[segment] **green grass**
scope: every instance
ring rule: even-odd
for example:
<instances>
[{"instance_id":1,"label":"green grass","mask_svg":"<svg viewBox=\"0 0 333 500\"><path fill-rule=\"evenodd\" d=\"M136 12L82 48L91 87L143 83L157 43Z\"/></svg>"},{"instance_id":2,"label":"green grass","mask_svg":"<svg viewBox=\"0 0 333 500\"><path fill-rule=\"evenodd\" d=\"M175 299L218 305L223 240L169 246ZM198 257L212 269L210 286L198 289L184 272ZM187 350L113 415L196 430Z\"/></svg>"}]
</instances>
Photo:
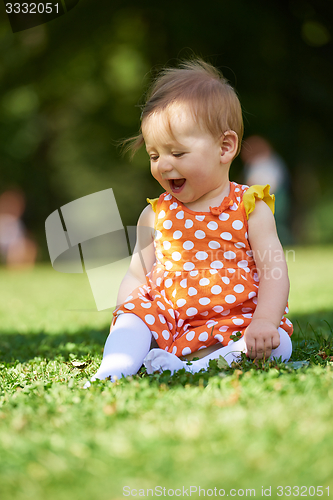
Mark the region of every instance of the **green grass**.
<instances>
[{"instance_id":1,"label":"green grass","mask_svg":"<svg viewBox=\"0 0 333 500\"><path fill-rule=\"evenodd\" d=\"M272 487L271 496L278 499L278 486L300 487L299 496L312 496L314 490L305 488L323 486L323 498L333 494L333 357L333 277L332 247L296 249L295 258L289 252L288 259L291 280L290 317L295 325L293 358L290 364L248 362L245 358L239 365L226 369L213 362L209 371L194 376L180 372L171 377L169 373L147 377L144 373L116 383L95 382L89 390L82 389L85 381L98 367L111 318L111 311L97 313L86 276L59 274L46 265L22 273L0 270L0 357L0 500L109 500L124 498L123 487L136 488L138 497L157 487L175 490L185 488L190 497L190 486L206 489L206 497L225 490L225 496L235 494L231 490L256 490L256 497L262 496L262 489ZM199 498L199 494L192 489L191 498ZM297 496L296 487L290 496Z\"/></svg>"}]
</instances>

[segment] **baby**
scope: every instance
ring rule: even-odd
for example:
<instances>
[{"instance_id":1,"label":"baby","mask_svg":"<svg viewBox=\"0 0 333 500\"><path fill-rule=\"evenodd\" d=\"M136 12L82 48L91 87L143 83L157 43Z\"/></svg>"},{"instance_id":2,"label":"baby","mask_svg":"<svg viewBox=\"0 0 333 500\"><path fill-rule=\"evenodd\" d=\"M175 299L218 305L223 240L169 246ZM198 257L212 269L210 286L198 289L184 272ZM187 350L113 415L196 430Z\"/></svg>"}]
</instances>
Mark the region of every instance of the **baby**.
<instances>
[{"instance_id":1,"label":"baby","mask_svg":"<svg viewBox=\"0 0 333 500\"><path fill-rule=\"evenodd\" d=\"M287 361L293 352L290 338L293 328L286 316L289 285L286 261L277 235L273 213L275 197L269 193L269 185L248 187L228 181L230 165L240 151L243 132L242 110L236 92L213 66L199 59L162 71L152 87L142 112L140 134L131 141L131 148L135 151L144 143L150 159L151 173L165 191L158 199L151 200L139 217L137 228L137 241L129 269L121 284L110 334L106 342L101 366L91 380L134 375L144 363L148 373L169 369L173 371L183 368L194 373L207 368L211 359L223 356L230 365L243 352L252 359L275 357ZM187 364L194 356L200 359ZM151 349L152 339L158 347Z\"/></svg>"}]
</instances>

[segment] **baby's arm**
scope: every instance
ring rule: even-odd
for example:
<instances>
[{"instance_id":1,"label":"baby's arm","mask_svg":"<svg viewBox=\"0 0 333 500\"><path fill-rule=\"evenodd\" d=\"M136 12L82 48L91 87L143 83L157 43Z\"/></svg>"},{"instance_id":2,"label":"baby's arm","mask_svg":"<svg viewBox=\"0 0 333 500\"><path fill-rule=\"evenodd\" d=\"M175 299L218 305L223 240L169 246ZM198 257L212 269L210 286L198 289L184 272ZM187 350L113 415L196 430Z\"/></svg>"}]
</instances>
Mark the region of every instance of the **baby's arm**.
<instances>
[{"instance_id":1,"label":"baby's arm","mask_svg":"<svg viewBox=\"0 0 333 500\"><path fill-rule=\"evenodd\" d=\"M245 339L247 347L247 355L251 358L269 358L272 349L279 347L280 339L278 329L287 304L289 289L289 283L287 266L282 247L277 234L274 217L270 209L265 202L260 200L256 202L254 211L249 215L248 228L249 239L259 276L258 303L251 322L245 331Z\"/></svg>"},{"instance_id":2,"label":"baby's arm","mask_svg":"<svg viewBox=\"0 0 333 500\"><path fill-rule=\"evenodd\" d=\"M151 270L155 260L155 254L153 241L154 239L154 222L155 214L149 204L142 212L139 218L137 226L137 239L129 268L120 286L117 299L117 306L121 305L135 288L146 283L146 274Z\"/></svg>"}]
</instances>

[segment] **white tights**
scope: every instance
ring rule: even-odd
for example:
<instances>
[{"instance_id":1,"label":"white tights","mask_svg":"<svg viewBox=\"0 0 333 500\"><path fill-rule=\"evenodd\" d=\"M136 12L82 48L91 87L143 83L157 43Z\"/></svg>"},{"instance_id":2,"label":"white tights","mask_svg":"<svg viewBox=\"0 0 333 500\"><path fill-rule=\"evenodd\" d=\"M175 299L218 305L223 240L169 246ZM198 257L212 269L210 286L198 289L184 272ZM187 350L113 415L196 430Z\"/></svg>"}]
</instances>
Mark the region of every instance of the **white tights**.
<instances>
[{"instance_id":1,"label":"white tights","mask_svg":"<svg viewBox=\"0 0 333 500\"><path fill-rule=\"evenodd\" d=\"M96 374L92 377L91 381L110 377L112 382L121 377L136 374L143 363L146 368L148 374L158 371L171 370L172 373L183 368L187 371L194 373L207 368L211 359L216 359L223 356L229 364L238 359L241 352L247 352L244 337L228 346L223 347L196 361L192 361L190 365L176 356L162 349L150 349L152 335L146 324L137 316L131 313L120 314L113 326L105 344L102 362ZM292 346L290 338L284 330L279 327L280 339L280 346L272 351L270 359L282 357L283 361L287 362L291 356ZM91 383L87 382L85 388L89 387Z\"/></svg>"}]
</instances>

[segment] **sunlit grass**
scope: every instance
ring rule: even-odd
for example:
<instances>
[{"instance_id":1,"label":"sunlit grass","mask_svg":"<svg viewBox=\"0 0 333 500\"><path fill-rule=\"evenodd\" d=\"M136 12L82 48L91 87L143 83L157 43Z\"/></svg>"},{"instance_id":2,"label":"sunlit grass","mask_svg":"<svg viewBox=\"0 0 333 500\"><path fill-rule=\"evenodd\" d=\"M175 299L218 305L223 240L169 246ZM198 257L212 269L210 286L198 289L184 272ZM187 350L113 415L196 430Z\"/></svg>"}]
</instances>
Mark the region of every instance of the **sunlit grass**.
<instances>
[{"instance_id":1,"label":"sunlit grass","mask_svg":"<svg viewBox=\"0 0 333 500\"><path fill-rule=\"evenodd\" d=\"M271 496L277 499L277 486L323 487L323 498L329 497L327 487L333 488L332 450L333 446L333 342L330 327L333 323L332 248L295 248L295 260L288 258L291 282L290 315L295 325L293 362L286 366L278 363L253 363L246 360L230 369L219 368L215 362L208 373L194 375L179 373L171 377L169 373L147 377L143 374L112 384L107 381L94 383L88 391L82 386L99 364L112 315L110 310L97 313L87 276L58 274L48 265L38 266L34 271L20 273L0 270L0 316L1 326L0 349L0 500L109 500L124 498L123 493L135 488L137 496L147 496L147 489L164 488L189 492L192 485L192 498L199 498L197 488L214 491L225 490L225 496L231 496L230 490L255 489L256 497L262 496L262 489L272 487ZM308 497L311 490L302 489Z\"/></svg>"}]
</instances>

